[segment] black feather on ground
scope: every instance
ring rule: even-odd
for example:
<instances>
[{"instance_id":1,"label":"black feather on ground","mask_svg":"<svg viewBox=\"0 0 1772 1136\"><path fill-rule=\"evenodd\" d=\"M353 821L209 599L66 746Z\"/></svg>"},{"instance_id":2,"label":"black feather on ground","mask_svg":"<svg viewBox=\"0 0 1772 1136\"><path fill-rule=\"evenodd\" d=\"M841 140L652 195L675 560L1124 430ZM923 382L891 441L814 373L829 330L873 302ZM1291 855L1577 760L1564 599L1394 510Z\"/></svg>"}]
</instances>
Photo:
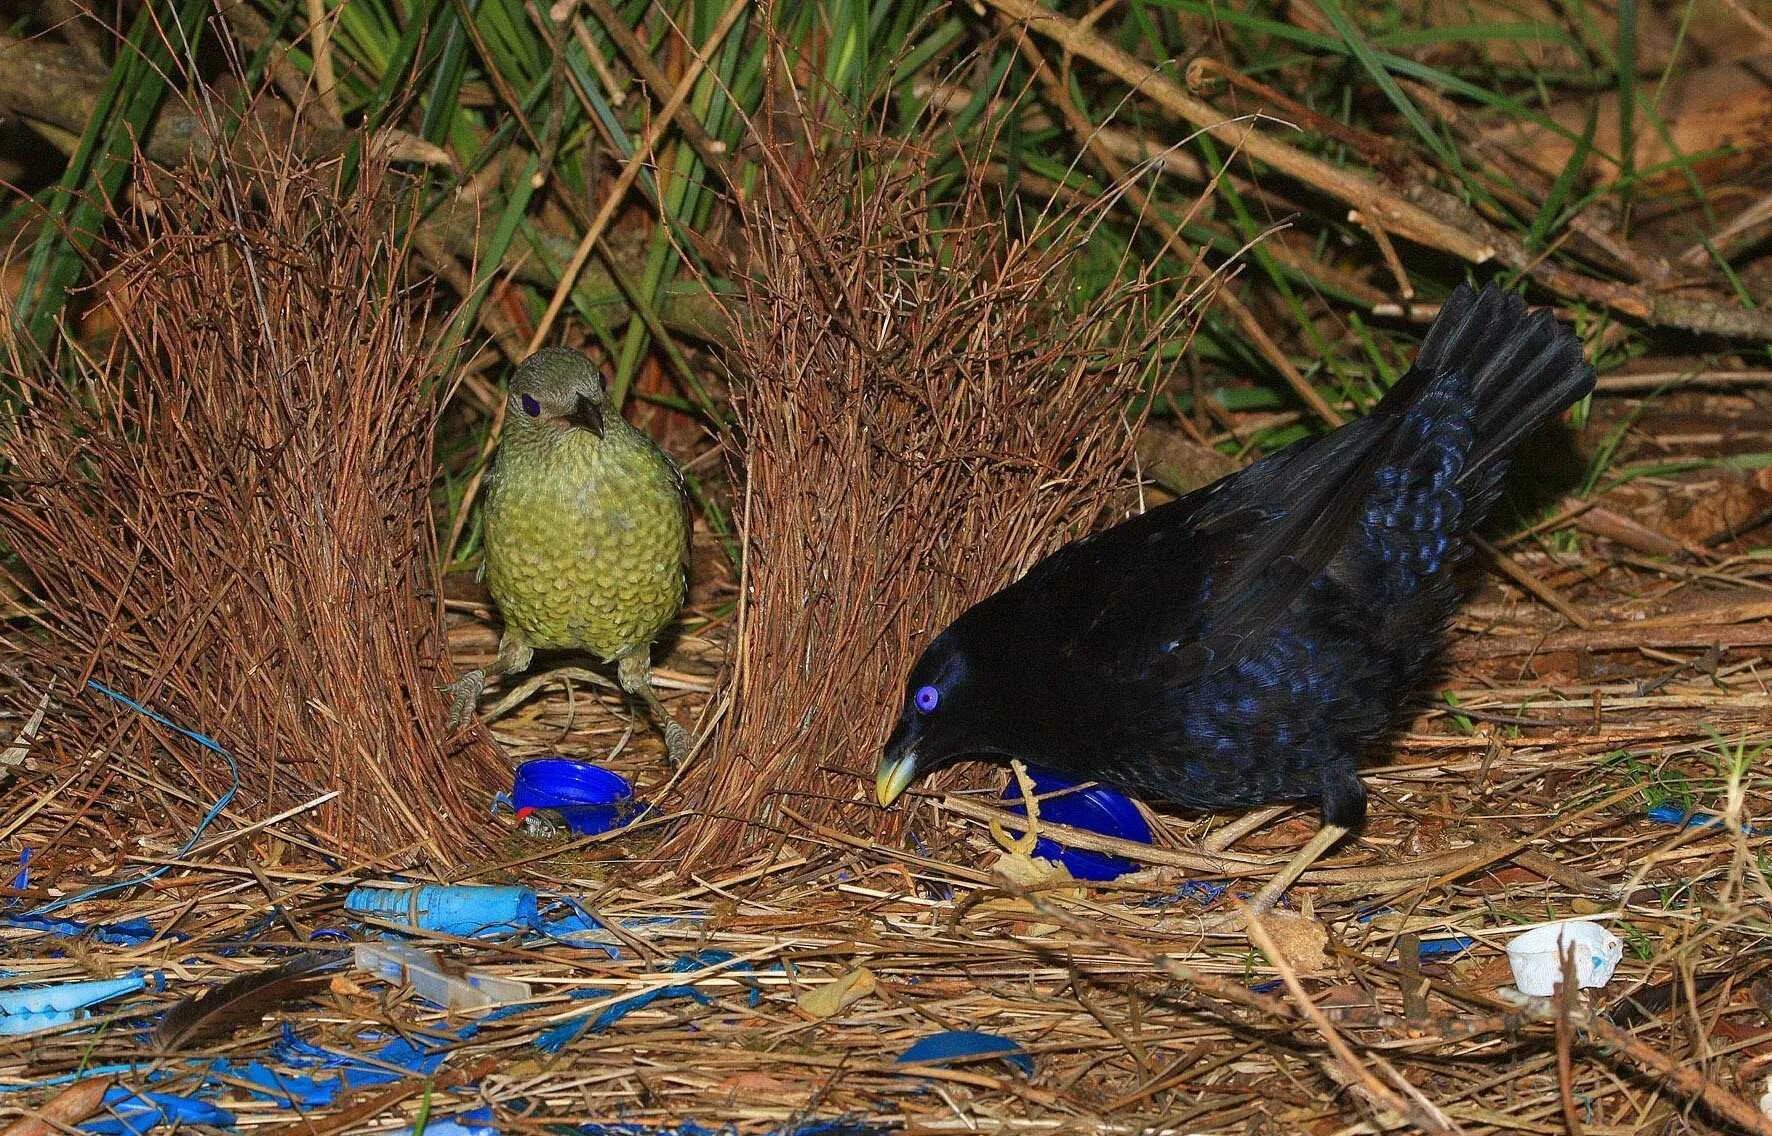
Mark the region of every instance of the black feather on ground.
<instances>
[{"instance_id":1,"label":"black feather on ground","mask_svg":"<svg viewBox=\"0 0 1772 1136\"><path fill-rule=\"evenodd\" d=\"M160 1048L167 1051L194 1048L212 1040L223 1039L242 1026L259 1024L272 1012L320 991L329 983L329 972L341 962L338 955L321 952L309 952L271 969L243 974L203 993L185 999L169 1010L154 1034Z\"/></svg>"}]
</instances>

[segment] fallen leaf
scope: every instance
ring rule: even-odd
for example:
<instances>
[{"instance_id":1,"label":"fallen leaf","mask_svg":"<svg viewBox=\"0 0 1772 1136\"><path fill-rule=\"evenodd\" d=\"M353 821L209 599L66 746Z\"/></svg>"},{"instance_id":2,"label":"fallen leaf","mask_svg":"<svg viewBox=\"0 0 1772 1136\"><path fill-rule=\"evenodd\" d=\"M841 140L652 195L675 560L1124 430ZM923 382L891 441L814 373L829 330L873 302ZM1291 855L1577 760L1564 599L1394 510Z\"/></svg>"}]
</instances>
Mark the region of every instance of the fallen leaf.
<instances>
[{"instance_id":1,"label":"fallen leaf","mask_svg":"<svg viewBox=\"0 0 1772 1136\"><path fill-rule=\"evenodd\" d=\"M869 969L861 967L798 996L797 1005L802 1012L812 1017L820 1019L832 1017L876 989L876 978Z\"/></svg>"},{"instance_id":2,"label":"fallen leaf","mask_svg":"<svg viewBox=\"0 0 1772 1136\"><path fill-rule=\"evenodd\" d=\"M1329 939L1327 929L1316 919L1297 914L1274 911L1261 916L1261 923L1286 963L1299 975L1321 974L1328 966L1327 946Z\"/></svg>"}]
</instances>

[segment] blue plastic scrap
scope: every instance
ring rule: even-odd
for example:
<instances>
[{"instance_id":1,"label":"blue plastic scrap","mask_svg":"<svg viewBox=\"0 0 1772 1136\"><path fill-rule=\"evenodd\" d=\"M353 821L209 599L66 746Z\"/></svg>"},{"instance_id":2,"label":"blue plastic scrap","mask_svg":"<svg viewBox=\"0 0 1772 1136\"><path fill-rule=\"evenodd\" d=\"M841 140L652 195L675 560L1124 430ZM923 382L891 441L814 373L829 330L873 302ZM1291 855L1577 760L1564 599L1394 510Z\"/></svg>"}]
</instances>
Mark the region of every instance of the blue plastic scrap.
<instances>
[{"instance_id":1,"label":"blue plastic scrap","mask_svg":"<svg viewBox=\"0 0 1772 1136\"><path fill-rule=\"evenodd\" d=\"M1421 939L1418 957L1422 959L1456 955L1476 945L1478 940L1467 936L1452 935ZM1361 923L1369 923L1378 916L1386 914L1396 914L1396 908L1386 907L1360 914L1356 920Z\"/></svg>"},{"instance_id":2,"label":"blue plastic scrap","mask_svg":"<svg viewBox=\"0 0 1772 1136\"><path fill-rule=\"evenodd\" d=\"M43 1032L74 1024L86 1016L82 1010L63 1010L34 1013L0 1014L0 1036L24 1036Z\"/></svg>"},{"instance_id":3,"label":"blue plastic scrap","mask_svg":"<svg viewBox=\"0 0 1772 1136\"><path fill-rule=\"evenodd\" d=\"M1646 814L1648 819L1664 824L1692 828L1721 827L1724 823L1723 818L1717 815L1690 810L1670 801L1650 808ZM1743 824L1743 833L1748 836L1761 835L1772 831L1769 827Z\"/></svg>"},{"instance_id":4,"label":"blue plastic scrap","mask_svg":"<svg viewBox=\"0 0 1772 1136\"><path fill-rule=\"evenodd\" d=\"M237 1125L233 1113L207 1102L186 1096L155 1092L140 1092L121 1086L115 1086L105 1093L103 1107L109 1114L81 1124L78 1130L100 1136L141 1136L162 1125L200 1125L217 1128L232 1129Z\"/></svg>"},{"instance_id":5,"label":"blue plastic scrap","mask_svg":"<svg viewBox=\"0 0 1772 1136\"><path fill-rule=\"evenodd\" d=\"M945 1064L956 1061L999 1058L1013 1065L1025 1075L1032 1076L1035 1070L1033 1058L1014 1040L999 1035L978 1031L945 1031L922 1038L896 1058L897 1063Z\"/></svg>"},{"instance_id":6,"label":"blue plastic scrap","mask_svg":"<svg viewBox=\"0 0 1772 1136\"><path fill-rule=\"evenodd\" d=\"M612 1003L593 1015L588 1013L565 1020L542 1032L535 1041L536 1047L546 1054L555 1055L587 1032L594 1034L603 1032L625 1017L662 999L689 998L702 1005L712 1005L713 998L688 984L669 984ZM687 973L725 965L735 958L729 952L710 950L679 957L665 973ZM583 1000L610 997L614 991L598 988L586 988L573 992L572 999ZM760 999L760 992L753 986L748 1000L753 1007ZM752 969L746 964L740 964L731 970L747 972Z\"/></svg>"},{"instance_id":7,"label":"blue plastic scrap","mask_svg":"<svg viewBox=\"0 0 1772 1136\"><path fill-rule=\"evenodd\" d=\"M517 886L469 885L426 885L414 887L363 886L354 887L347 895L344 908L351 913L417 929L461 936L496 935L533 929L538 920L539 901L534 890Z\"/></svg>"},{"instance_id":8,"label":"blue plastic scrap","mask_svg":"<svg viewBox=\"0 0 1772 1136\"><path fill-rule=\"evenodd\" d=\"M1182 882L1172 891L1165 895L1153 897L1140 901L1139 905L1145 907L1165 907L1184 901L1189 901L1204 905L1214 903L1229 890L1228 882L1220 880L1187 880Z\"/></svg>"},{"instance_id":9,"label":"blue plastic scrap","mask_svg":"<svg viewBox=\"0 0 1772 1136\"><path fill-rule=\"evenodd\" d=\"M0 916L0 927L40 931L66 938L76 938L88 935L100 943L119 946L137 946L154 938L156 930L145 918L135 918L123 920L101 926L95 926L69 919L58 919L36 914L29 913L13 916Z\"/></svg>"},{"instance_id":10,"label":"blue plastic scrap","mask_svg":"<svg viewBox=\"0 0 1772 1136\"><path fill-rule=\"evenodd\" d=\"M150 975L138 974L120 979L76 981L0 992L0 1036L19 1036L61 1027L80 1020L86 1007L140 990L150 981Z\"/></svg>"},{"instance_id":11,"label":"blue plastic scrap","mask_svg":"<svg viewBox=\"0 0 1772 1136\"><path fill-rule=\"evenodd\" d=\"M1419 957L1424 959L1458 954L1476 945L1477 940L1467 936L1453 936L1445 938L1426 939L1420 940Z\"/></svg>"}]
</instances>

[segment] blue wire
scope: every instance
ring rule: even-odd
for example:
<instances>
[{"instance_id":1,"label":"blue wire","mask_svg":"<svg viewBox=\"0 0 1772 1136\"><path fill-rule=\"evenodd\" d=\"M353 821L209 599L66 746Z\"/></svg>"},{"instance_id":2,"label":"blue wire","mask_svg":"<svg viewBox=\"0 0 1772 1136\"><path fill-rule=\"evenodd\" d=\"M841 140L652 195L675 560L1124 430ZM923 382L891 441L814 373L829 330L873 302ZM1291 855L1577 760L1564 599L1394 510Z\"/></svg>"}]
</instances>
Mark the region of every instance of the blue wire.
<instances>
[{"instance_id":1,"label":"blue wire","mask_svg":"<svg viewBox=\"0 0 1772 1136\"><path fill-rule=\"evenodd\" d=\"M234 798L240 787L240 775L236 759L215 740L178 724L125 695L114 690L95 680L88 679L87 686L159 724L166 726L218 754L227 762L231 780L230 786L213 804L188 839L174 854L175 858L182 856L195 847L207 829ZM32 909L25 915L44 915L116 891L134 887L152 880L170 870L170 864L147 871L133 878L95 886Z\"/></svg>"}]
</instances>

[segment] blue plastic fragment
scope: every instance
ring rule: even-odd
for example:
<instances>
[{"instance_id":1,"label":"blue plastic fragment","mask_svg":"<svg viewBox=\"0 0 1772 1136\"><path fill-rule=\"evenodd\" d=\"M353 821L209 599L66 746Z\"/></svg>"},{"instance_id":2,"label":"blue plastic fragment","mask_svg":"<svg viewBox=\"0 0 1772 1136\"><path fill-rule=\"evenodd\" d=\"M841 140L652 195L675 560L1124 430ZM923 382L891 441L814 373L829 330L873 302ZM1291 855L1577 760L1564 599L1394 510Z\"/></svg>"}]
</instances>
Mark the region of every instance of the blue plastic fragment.
<instances>
[{"instance_id":1,"label":"blue plastic fragment","mask_svg":"<svg viewBox=\"0 0 1772 1136\"><path fill-rule=\"evenodd\" d=\"M1033 1076L1035 1069L1033 1058L1014 1040L999 1035L978 1031L947 1031L923 1037L897 1057L897 1063L916 1063L943 1064L957 1061L990 1058L1000 1058L1012 1064L1026 1075Z\"/></svg>"},{"instance_id":2,"label":"blue plastic fragment","mask_svg":"<svg viewBox=\"0 0 1772 1136\"><path fill-rule=\"evenodd\" d=\"M541 934L564 945L583 950L601 950L611 959L622 958L622 942L594 916L569 897L565 902L570 905L570 913L540 922L535 929Z\"/></svg>"},{"instance_id":3,"label":"blue plastic fragment","mask_svg":"<svg viewBox=\"0 0 1772 1136\"><path fill-rule=\"evenodd\" d=\"M1666 802L1648 809L1646 816L1650 819L1659 823L1692 828L1719 827L1724 824L1723 818L1717 815L1689 810L1673 802ZM1743 832L1747 836L1761 835L1772 830L1764 826L1744 825Z\"/></svg>"},{"instance_id":4,"label":"blue plastic fragment","mask_svg":"<svg viewBox=\"0 0 1772 1136\"><path fill-rule=\"evenodd\" d=\"M702 1005L712 1005L712 997L687 984L669 984L609 1004L594 1015L586 1014L567 1019L540 1033L533 1044L548 1055L557 1054L584 1034L603 1032L627 1016L662 999L689 998ZM735 957L724 951L709 950L683 956L677 959L666 973L687 973L723 965ZM570 995L575 1001L609 997L612 991L599 988L583 988ZM750 1000L753 1007L760 998L760 992L753 987ZM742 964L732 969L750 971L749 966Z\"/></svg>"},{"instance_id":5,"label":"blue plastic fragment","mask_svg":"<svg viewBox=\"0 0 1772 1136\"><path fill-rule=\"evenodd\" d=\"M1446 938L1426 939L1420 941L1419 958L1425 958L1446 956L1459 954L1477 944L1477 940L1467 936L1455 936Z\"/></svg>"},{"instance_id":6,"label":"blue plastic fragment","mask_svg":"<svg viewBox=\"0 0 1772 1136\"><path fill-rule=\"evenodd\" d=\"M0 1036L18 1037L42 1032L73 1024L87 1016L82 1010L70 1010L0 1014Z\"/></svg>"},{"instance_id":7,"label":"blue plastic fragment","mask_svg":"<svg viewBox=\"0 0 1772 1136\"><path fill-rule=\"evenodd\" d=\"M643 807L635 798L631 784L620 775L591 763L560 757L547 757L525 761L516 769L510 801L515 810L545 809L559 813L574 834L596 835L627 825L643 811Z\"/></svg>"},{"instance_id":8,"label":"blue plastic fragment","mask_svg":"<svg viewBox=\"0 0 1772 1136\"><path fill-rule=\"evenodd\" d=\"M10 886L15 889L21 890L29 888L30 871L29 866L32 850L28 845L21 850L19 860L19 869Z\"/></svg>"},{"instance_id":9,"label":"blue plastic fragment","mask_svg":"<svg viewBox=\"0 0 1772 1136\"><path fill-rule=\"evenodd\" d=\"M76 1010L142 989L150 979L146 974L138 974L120 979L79 981L0 992L0 1030L9 1016L53 1014Z\"/></svg>"},{"instance_id":10,"label":"blue plastic fragment","mask_svg":"<svg viewBox=\"0 0 1772 1136\"><path fill-rule=\"evenodd\" d=\"M1084 789L1075 789L1077 783L1051 771L1029 766L1027 770L1037 797L1038 811L1041 819L1147 845L1153 839L1147 822L1130 798L1099 782ZM1074 878L1081 880L1111 880L1141 868L1137 862L1125 858L1087 850L1067 848L1047 837L1039 837L1032 855L1064 864ZM1027 815L1019 782L1013 780L1002 794L1014 814Z\"/></svg>"},{"instance_id":11,"label":"blue plastic fragment","mask_svg":"<svg viewBox=\"0 0 1772 1136\"><path fill-rule=\"evenodd\" d=\"M186 1096L155 1092L140 1092L117 1085L105 1093L104 1106L108 1114L79 1125L79 1130L101 1136L140 1136L162 1125L200 1125L231 1130L237 1124L233 1114L208 1102Z\"/></svg>"},{"instance_id":12,"label":"blue plastic fragment","mask_svg":"<svg viewBox=\"0 0 1772 1136\"><path fill-rule=\"evenodd\" d=\"M345 907L349 912L416 929L462 936L502 934L533 928L538 918L538 898L531 889L515 886L465 885L426 885L414 887L364 886L355 887L346 896Z\"/></svg>"},{"instance_id":13,"label":"blue plastic fragment","mask_svg":"<svg viewBox=\"0 0 1772 1136\"><path fill-rule=\"evenodd\" d=\"M1478 941L1471 937L1453 935L1421 939L1418 957L1424 959L1458 954L1476 945ZM1369 923L1380 915L1397 913L1395 908L1385 907L1363 913L1356 918L1359 923Z\"/></svg>"},{"instance_id":14,"label":"blue plastic fragment","mask_svg":"<svg viewBox=\"0 0 1772 1136\"><path fill-rule=\"evenodd\" d=\"M1185 880L1167 895L1151 897L1140 901L1138 906L1160 908L1184 901L1190 901L1203 905L1213 904L1230 889L1228 882L1219 880Z\"/></svg>"}]
</instances>

